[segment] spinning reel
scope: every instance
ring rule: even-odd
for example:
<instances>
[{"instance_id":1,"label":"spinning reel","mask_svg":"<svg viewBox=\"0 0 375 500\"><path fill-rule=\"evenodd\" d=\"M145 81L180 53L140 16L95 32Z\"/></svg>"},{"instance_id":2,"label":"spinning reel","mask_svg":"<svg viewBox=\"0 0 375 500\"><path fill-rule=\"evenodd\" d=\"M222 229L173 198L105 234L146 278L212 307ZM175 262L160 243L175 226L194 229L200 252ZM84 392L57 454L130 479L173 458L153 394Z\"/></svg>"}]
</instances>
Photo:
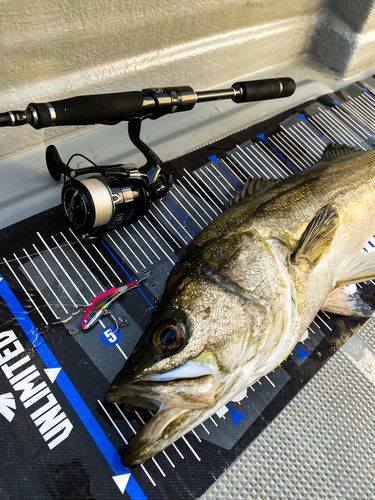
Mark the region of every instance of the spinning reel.
<instances>
[{"instance_id":1,"label":"spinning reel","mask_svg":"<svg viewBox=\"0 0 375 500\"><path fill-rule=\"evenodd\" d=\"M51 145L47 147L46 156L47 167L51 176L58 182L64 175L64 182L61 198L64 215L83 241L104 236L108 231L117 227L130 224L142 217L148 210L153 202L164 197L172 186L173 181L171 175L163 169L163 164L158 157L140 138L141 118L129 121L128 129L130 138L135 146L143 153L147 160L146 164L139 168L132 164L104 166L95 165L79 169L73 169L63 162L55 146ZM94 174L84 180L78 180L77 176L83 176L88 174ZM70 179L65 181L66 176Z\"/></svg>"},{"instance_id":2,"label":"spinning reel","mask_svg":"<svg viewBox=\"0 0 375 500\"><path fill-rule=\"evenodd\" d=\"M73 169L63 162L56 148L52 145L47 148L46 155L47 166L51 176L58 182L64 175L64 185L62 191L62 204L65 217L84 241L103 236L110 230L122 225L128 225L142 217L148 210L153 202L164 197L172 186L172 176L164 170L162 161L140 138L141 123L144 118L156 119L169 113L192 110L196 103L216 100L231 99L236 103L286 97L294 93L296 85L291 77L234 83L230 89L196 92L189 86L145 89L141 91L97 95L79 96L49 103L30 103L26 110L0 113L0 126L16 126L29 124L38 129L51 126L101 124L114 125L125 120L129 122L128 131L130 139L146 158L146 164L139 168L132 164L104 166L94 165L80 169ZM79 181L76 177L93 174L87 178Z\"/></svg>"}]
</instances>

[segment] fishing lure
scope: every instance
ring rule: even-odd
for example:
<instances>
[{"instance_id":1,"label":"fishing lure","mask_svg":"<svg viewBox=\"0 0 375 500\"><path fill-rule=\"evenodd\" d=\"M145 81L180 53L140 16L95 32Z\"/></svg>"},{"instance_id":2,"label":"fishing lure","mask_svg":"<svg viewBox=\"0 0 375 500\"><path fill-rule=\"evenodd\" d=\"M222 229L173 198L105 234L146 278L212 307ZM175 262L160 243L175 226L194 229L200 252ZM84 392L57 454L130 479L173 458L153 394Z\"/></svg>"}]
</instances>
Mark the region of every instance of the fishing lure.
<instances>
[{"instance_id":1,"label":"fishing lure","mask_svg":"<svg viewBox=\"0 0 375 500\"><path fill-rule=\"evenodd\" d=\"M139 280L137 279L125 285L117 287L113 287L107 291L95 297L89 305L83 317L82 324L82 329L85 331L93 327L103 315L110 315L116 326L117 332L120 326L127 326L128 322L125 318L120 323L109 310L109 309L113 304L116 301L124 294L131 290L139 287L145 284L147 279L151 281L147 284L152 287L155 283L154 277L150 279L151 271L146 271L144 277Z\"/></svg>"}]
</instances>

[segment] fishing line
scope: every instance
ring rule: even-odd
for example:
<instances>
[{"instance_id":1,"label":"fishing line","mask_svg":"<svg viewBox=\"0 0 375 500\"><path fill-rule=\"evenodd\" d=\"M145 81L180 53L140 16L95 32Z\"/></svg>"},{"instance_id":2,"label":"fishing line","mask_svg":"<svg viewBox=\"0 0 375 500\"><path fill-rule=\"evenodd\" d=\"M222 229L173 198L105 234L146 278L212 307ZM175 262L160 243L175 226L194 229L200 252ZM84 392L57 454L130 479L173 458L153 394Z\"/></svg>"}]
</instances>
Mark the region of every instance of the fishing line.
<instances>
[{"instance_id":1,"label":"fishing line","mask_svg":"<svg viewBox=\"0 0 375 500\"><path fill-rule=\"evenodd\" d=\"M94 234L103 225L107 224L112 218L114 209L113 204L112 195L107 184L106 184L95 178L91 178L80 181L87 188L91 195L95 208L95 220L93 226L95 228ZM72 207L78 203L80 207L85 207L85 200L81 192L77 189L75 189L68 204L68 213L72 214ZM99 166L85 155L79 153L75 153L68 159L67 166L68 166L73 158L78 156L83 158L95 167ZM64 170L63 184L65 185L66 181L66 170ZM85 210L86 216L81 225L86 222L87 216L87 211Z\"/></svg>"},{"instance_id":2,"label":"fishing line","mask_svg":"<svg viewBox=\"0 0 375 500\"><path fill-rule=\"evenodd\" d=\"M88 179L81 181L89 190L93 198L96 210L96 217L94 227L100 226L109 222L112 215L113 209L112 198L107 185L96 179ZM67 166L68 166L74 157L78 156L83 158L97 168L99 166L85 155L79 153L75 153L68 159ZM69 205L69 211L71 208L78 194L81 198L81 195L78 190L76 190ZM66 171L64 171L64 176L63 185L66 181ZM105 218L105 223L100 221ZM110 214L109 219L108 214Z\"/></svg>"},{"instance_id":3,"label":"fishing line","mask_svg":"<svg viewBox=\"0 0 375 500\"><path fill-rule=\"evenodd\" d=\"M58 306L63 305L69 307L74 307L78 309L80 309L79 310L75 312L70 316L67 318L63 320L61 318L57 318L58 321L54 321L47 326L59 325L58 324L67 322L68 321L76 315L81 312L80 310L85 307L89 307L89 304L81 305L77 304L71 305L73 304L56 304L52 303L48 305L45 304L38 307L39 308L34 308L28 311L26 311L27 315L38 310L44 308L51 306ZM5 325L15 320L17 321L16 317L9 320L8 320L0 325L0 329L1 328Z\"/></svg>"},{"instance_id":4,"label":"fishing line","mask_svg":"<svg viewBox=\"0 0 375 500\"><path fill-rule=\"evenodd\" d=\"M99 179L91 178L90 179L82 180L80 181L89 191L95 206L95 218L93 228L96 228L104 225L108 223L112 218L114 210L112 195L108 186L108 185L102 182ZM81 203L84 201L81 194L78 195L82 198ZM79 191L77 189L76 193Z\"/></svg>"}]
</instances>

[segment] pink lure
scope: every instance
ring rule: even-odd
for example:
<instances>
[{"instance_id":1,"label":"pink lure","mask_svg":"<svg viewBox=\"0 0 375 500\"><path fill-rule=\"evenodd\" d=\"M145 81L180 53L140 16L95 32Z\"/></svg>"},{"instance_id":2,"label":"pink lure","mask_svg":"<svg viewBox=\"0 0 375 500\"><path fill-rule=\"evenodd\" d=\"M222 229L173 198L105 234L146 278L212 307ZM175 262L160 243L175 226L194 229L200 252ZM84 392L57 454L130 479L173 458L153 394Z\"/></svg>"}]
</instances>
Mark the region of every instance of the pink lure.
<instances>
[{"instance_id":1,"label":"pink lure","mask_svg":"<svg viewBox=\"0 0 375 500\"><path fill-rule=\"evenodd\" d=\"M137 281L133 281L128 284L120 287L113 287L109 290L101 294L94 298L84 314L82 322L82 329L87 330L91 328L101 317L103 313L103 310L107 309L122 295L131 289L138 287L140 283Z\"/></svg>"}]
</instances>

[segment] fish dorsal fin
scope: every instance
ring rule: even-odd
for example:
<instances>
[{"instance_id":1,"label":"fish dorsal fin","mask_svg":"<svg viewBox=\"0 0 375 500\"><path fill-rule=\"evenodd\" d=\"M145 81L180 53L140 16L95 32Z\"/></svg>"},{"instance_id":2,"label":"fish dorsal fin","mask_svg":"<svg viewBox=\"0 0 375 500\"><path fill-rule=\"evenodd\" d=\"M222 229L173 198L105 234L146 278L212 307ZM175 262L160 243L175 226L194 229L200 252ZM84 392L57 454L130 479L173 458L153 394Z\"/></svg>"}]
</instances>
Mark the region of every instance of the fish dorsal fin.
<instances>
[{"instance_id":1,"label":"fish dorsal fin","mask_svg":"<svg viewBox=\"0 0 375 500\"><path fill-rule=\"evenodd\" d=\"M375 252L371 252L369 253L360 253L350 260L344 261L339 268L335 278L337 286L342 286L360 282L375 278Z\"/></svg>"},{"instance_id":2,"label":"fish dorsal fin","mask_svg":"<svg viewBox=\"0 0 375 500\"><path fill-rule=\"evenodd\" d=\"M342 286L337 288L330 293L321 309L324 311L345 316L351 316L370 317L374 315L374 310L360 297L355 284L347 286Z\"/></svg>"},{"instance_id":3,"label":"fish dorsal fin","mask_svg":"<svg viewBox=\"0 0 375 500\"><path fill-rule=\"evenodd\" d=\"M242 190L240 191L236 191L234 195L233 201L229 205L231 206L245 199L246 197L253 196L263 191L282 179L269 179L265 180L260 178L253 178L249 177L246 182Z\"/></svg>"},{"instance_id":4,"label":"fish dorsal fin","mask_svg":"<svg viewBox=\"0 0 375 500\"><path fill-rule=\"evenodd\" d=\"M330 160L350 155L356 151L356 149L352 147L350 147L346 145L336 143L332 143L327 146L323 154L322 159L324 161Z\"/></svg>"},{"instance_id":5,"label":"fish dorsal fin","mask_svg":"<svg viewBox=\"0 0 375 500\"><path fill-rule=\"evenodd\" d=\"M329 205L327 205L322 208L308 225L301 238L297 249L293 257L293 262L297 265L307 265L312 269L328 251L338 225L338 214L336 209Z\"/></svg>"}]
</instances>

